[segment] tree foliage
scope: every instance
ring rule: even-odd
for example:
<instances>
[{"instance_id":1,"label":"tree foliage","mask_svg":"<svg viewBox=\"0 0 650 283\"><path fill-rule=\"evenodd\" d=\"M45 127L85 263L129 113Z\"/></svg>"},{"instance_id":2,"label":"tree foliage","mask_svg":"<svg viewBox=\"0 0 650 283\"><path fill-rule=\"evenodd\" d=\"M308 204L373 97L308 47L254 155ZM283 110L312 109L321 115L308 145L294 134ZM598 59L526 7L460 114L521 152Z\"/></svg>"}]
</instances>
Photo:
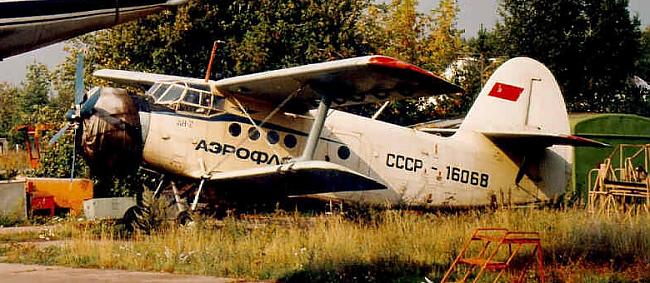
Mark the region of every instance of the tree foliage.
<instances>
[{"instance_id":1,"label":"tree foliage","mask_svg":"<svg viewBox=\"0 0 650 283\"><path fill-rule=\"evenodd\" d=\"M501 41L501 45L508 56L528 56L536 59L547 65L555 75L562 89L568 108L573 111L585 111L608 112L620 111L627 112L633 111L626 102L635 99L627 86L627 82L633 73L635 61L639 53L639 20L635 17L630 17L627 0L597 0L593 1L575 0L546 1L542 0L502 0L499 11L503 21L497 24L496 31Z\"/></svg>"},{"instance_id":2,"label":"tree foliage","mask_svg":"<svg viewBox=\"0 0 650 283\"><path fill-rule=\"evenodd\" d=\"M227 42L220 49L214 65L219 77L225 77L366 54L371 51L356 27L360 16L368 4L367 0L303 1L235 1L193 0L174 11L168 11L128 24L121 25L111 30L98 32L95 37L86 37L89 60L99 67L115 68L196 77L204 76L213 41L220 40Z\"/></svg>"},{"instance_id":3,"label":"tree foliage","mask_svg":"<svg viewBox=\"0 0 650 283\"><path fill-rule=\"evenodd\" d=\"M47 105L49 101L51 75L46 65L39 63L34 63L27 66L27 72L26 77L21 86L21 90L18 94L18 107L23 114L30 114Z\"/></svg>"},{"instance_id":4,"label":"tree foliage","mask_svg":"<svg viewBox=\"0 0 650 283\"><path fill-rule=\"evenodd\" d=\"M16 107L19 89L9 84L5 83L0 83L0 137L6 138L10 138L12 130L18 122L17 116L19 115L19 111Z\"/></svg>"},{"instance_id":5,"label":"tree foliage","mask_svg":"<svg viewBox=\"0 0 650 283\"><path fill-rule=\"evenodd\" d=\"M463 53L462 31L457 28L458 3L452 0L442 0L435 9L423 14L417 11L418 1L412 0L394 0L389 3L370 6L361 27L362 31L366 34L374 49L380 54L393 57L413 64L436 73L442 73L448 65ZM392 102L389 108L379 117L382 120L401 125L409 125L424 121L457 115L468 96L463 94L455 94L396 101ZM359 114L371 115L378 109L380 105L369 105L350 110Z\"/></svg>"},{"instance_id":6,"label":"tree foliage","mask_svg":"<svg viewBox=\"0 0 650 283\"><path fill-rule=\"evenodd\" d=\"M646 27L641 33L640 42L640 54L638 59L636 62L636 75L642 79L646 81L650 81L650 27Z\"/></svg>"}]
</instances>

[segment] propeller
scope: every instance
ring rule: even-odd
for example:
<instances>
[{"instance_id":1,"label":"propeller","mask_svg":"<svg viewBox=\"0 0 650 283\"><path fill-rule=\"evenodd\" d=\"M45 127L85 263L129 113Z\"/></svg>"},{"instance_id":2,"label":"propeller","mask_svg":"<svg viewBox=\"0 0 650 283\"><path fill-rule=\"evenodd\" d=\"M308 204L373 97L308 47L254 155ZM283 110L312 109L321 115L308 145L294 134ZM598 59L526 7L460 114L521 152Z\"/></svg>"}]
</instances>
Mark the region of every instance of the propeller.
<instances>
[{"instance_id":1,"label":"propeller","mask_svg":"<svg viewBox=\"0 0 650 283\"><path fill-rule=\"evenodd\" d=\"M49 141L49 145L52 145L58 141L69 128L70 126L74 126L75 132L75 141L77 134L77 128L81 127L83 118L83 116L88 116L92 115L92 106L87 106L84 102L84 85L83 81L84 65L84 57L80 53L77 57L75 76L75 82L74 103L71 109L66 112L65 119L69 122L55 134Z\"/></svg>"},{"instance_id":2,"label":"propeller","mask_svg":"<svg viewBox=\"0 0 650 283\"><path fill-rule=\"evenodd\" d=\"M83 75L84 71L84 57L78 54L76 66L74 104L65 114L66 124L50 139L49 144L51 145L59 141L62 136L72 128L74 133L74 153L72 159L71 179L74 175L76 153L82 154L91 170L91 174L107 174L123 168L125 171L130 168L129 164L135 164L134 156L140 157L142 144L141 128L138 113L138 108L126 90L122 89L106 87L95 87L84 93Z\"/></svg>"},{"instance_id":3,"label":"propeller","mask_svg":"<svg viewBox=\"0 0 650 283\"><path fill-rule=\"evenodd\" d=\"M93 109L99 98L99 89L95 89L91 92L91 96L85 101L84 88L84 56L78 53L75 74L75 82L74 103L71 109L66 112L65 117L67 123L49 140L49 145L52 145L58 141L66 132L72 126L74 130L74 143L73 147L75 152L77 151L77 145L81 140L83 132L83 120L93 115ZM75 158L77 154L73 153L71 168L71 180L74 176Z\"/></svg>"}]
</instances>

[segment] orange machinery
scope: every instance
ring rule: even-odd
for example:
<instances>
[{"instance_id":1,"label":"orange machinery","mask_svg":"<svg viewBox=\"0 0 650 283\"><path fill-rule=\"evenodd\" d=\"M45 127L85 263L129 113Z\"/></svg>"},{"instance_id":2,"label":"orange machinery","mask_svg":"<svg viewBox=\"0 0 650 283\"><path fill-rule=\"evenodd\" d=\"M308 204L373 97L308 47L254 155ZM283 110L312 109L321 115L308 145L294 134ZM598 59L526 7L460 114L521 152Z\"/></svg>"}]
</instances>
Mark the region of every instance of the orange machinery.
<instances>
[{"instance_id":1,"label":"orange machinery","mask_svg":"<svg viewBox=\"0 0 650 283\"><path fill-rule=\"evenodd\" d=\"M78 215L82 213L83 207L83 201L93 198L93 182L88 179L77 179L45 178L27 178L26 183L26 187L31 199L30 203L32 211L39 210L46 210L48 215L53 216L56 209L66 209L73 215Z\"/></svg>"},{"instance_id":2,"label":"orange machinery","mask_svg":"<svg viewBox=\"0 0 650 283\"><path fill-rule=\"evenodd\" d=\"M25 136L25 149L28 153L28 158L31 168L38 168L40 164L40 140L44 132L53 128L51 124L45 124L39 123L35 125L22 125L16 126L15 130L24 132Z\"/></svg>"}]
</instances>

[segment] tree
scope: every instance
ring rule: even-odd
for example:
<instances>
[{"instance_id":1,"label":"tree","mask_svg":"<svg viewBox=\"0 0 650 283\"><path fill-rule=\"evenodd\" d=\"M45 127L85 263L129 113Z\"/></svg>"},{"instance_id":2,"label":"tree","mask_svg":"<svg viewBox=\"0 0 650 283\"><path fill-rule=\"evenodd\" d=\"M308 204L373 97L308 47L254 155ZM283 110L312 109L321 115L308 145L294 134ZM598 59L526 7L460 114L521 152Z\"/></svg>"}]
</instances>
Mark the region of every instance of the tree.
<instances>
[{"instance_id":1,"label":"tree","mask_svg":"<svg viewBox=\"0 0 650 283\"><path fill-rule=\"evenodd\" d=\"M631 99L626 83L633 73L635 60L639 52L639 20L635 17L630 17L627 0L608 0L586 1L565 0L557 1L531 0L503 0L498 10L503 20L497 24L496 30L506 53L510 56L528 56L536 59L547 65L555 75L562 89L568 108L573 111L594 111L599 112L628 111L625 101Z\"/></svg>"},{"instance_id":2,"label":"tree","mask_svg":"<svg viewBox=\"0 0 650 283\"><path fill-rule=\"evenodd\" d=\"M430 30L427 36L425 51L424 61L422 66L430 70L437 72L442 72L465 50L461 38L463 31L457 28L457 16L460 11L456 0L441 0L437 8L432 11L431 18L428 29Z\"/></svg>"},{"instance_id":3,"label":"tree","mask_svg":"<svg viewBox=\"0 0 650 283\"><path fill-rule=\"evenodd\" d=\"M28 116L37 111L42 107L46 106L49 102L50 86L51 77L47 65L40 63L34 63L27 66L27 72L25 80L21 84L21 89L18 94L18 108L23 114ZM27 117L23 117L23 122L26 123L30 122Z\"/></svg>"},{"instance_id":4,"label":"tree","mask_svg":"<svg viewBox=\"0 0 650 283\"><path fill-rule=\"evenodd\" d=\"M377 5L370 8L368 14L371 18L366 20L365 30L370 30L373 37L374 47L381 54L397 58L416 65L436 73L442 73L463 51L463 43L461 39L462 30L456 29L456 21L458 10L458 4L453 0L443 0L439 2L438 7L428 14L418 13L417 9L418 2L414 0L393 0L387 5ZM466 95L460 94L421 98L396 101L382 114L381 119L385 121L401 125L409 125L424 121L457 115L463 107ZM379 106L363 106L352 111L363 114L373 114Z\"/></svg>"},{"instance_id":5,"label":"tree","mask_svg":"<svg viewBox=\"0 0 650 283\"><path fill-rule=\"evenodd\" d=\"M505 57L496 34L493 30L488 30L481 26L477 33L477 36L469 39L465 42L467 53L464 54L460 61L452 66L452 70L455 76L455 82L460 85L465 89L467 95L462 97L463 101L460 108L457 112L464 113L468 111L475 98L482 89L484 84L490 77L496 69L499 66L505 61Z\"/></svg>"},{"instance_id":6,"label":"tree","mask_svg":"<svg viewBox=\"0 0 650 283\"><path fill-rule=\"evenodd\" d=\"M640 34L640 51L639 58L636 62L635 71L636 69L636 75L646 81L650 81L650 27L646 27Z\"/></svg>"},{"instance_id":7,"label":"tree","mask_svg":"<svg viewBox=\"0 0 650 283\"><path fill-rule=\"evenodd\" d=\"M366 54L371 52L356 26L369 0L299 1L235 1L193 0L173 11L168 11L106 31L98 32L95 37L86 37L85 42L88 49L88 61L96 67L115 68L196 77L204 76L213 41L222 40L227 43L219 50L215 65L219 77L225 77Z\"/></svg>"},{"instance_id":8,"label":"tree","mask_svg":"<svg viewBox=\"0 0 650 283\"><path fill-rule=\"evenodd\" d=\"M16 126L18 119L18 109L14 106L17 104L18 90L17 88L11 85L4 83L0 83L0 137L12 139L12 129Z\"/></svg>"}]
</instances>

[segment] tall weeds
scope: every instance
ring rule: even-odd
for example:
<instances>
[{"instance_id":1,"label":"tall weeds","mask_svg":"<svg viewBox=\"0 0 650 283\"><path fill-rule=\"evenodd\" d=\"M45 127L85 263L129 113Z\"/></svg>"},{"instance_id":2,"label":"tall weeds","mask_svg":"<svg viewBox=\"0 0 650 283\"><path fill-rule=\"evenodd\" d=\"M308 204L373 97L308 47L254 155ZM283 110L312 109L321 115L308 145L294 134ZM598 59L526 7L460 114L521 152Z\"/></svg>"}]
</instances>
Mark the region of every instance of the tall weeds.
<instances>
[{"instance_id":1,"label":"tall weeds","mask_svg":"<svg viewBox=\"0 0 650 283\"><path fill-rule=\"evenodd\" d=\"M71 235L74 239L70 244L48 252L48 257L27 248L11 250L6 254L11 261L43 261L47 263L74 266L163 271L255 279L278 279L291 282L327 282L348 281L371 282L420 282L426 277L439 280L473 230L479 227L504 227L512 230L537 231L542 233L545 265L556 268L577 263L589 265L608 265L615 272L637 264L650 263L650 231L647 227L650 217L645 215L632 218L596 216L580 210L502 210L494 212L468 212L456 214L425 214L406 211L382 211L370 222L360 223L335 216L323 216L307 218L296 215L282 215L292 221L245 221L229 218L217 224L207 220L183 227L170 226L150 235L138 234L128 241L116 238L111 226L102 227L99 231L80 227ZM641 274L642 278L650 279L650 274Z\"/></svg>"}]
</instances>

